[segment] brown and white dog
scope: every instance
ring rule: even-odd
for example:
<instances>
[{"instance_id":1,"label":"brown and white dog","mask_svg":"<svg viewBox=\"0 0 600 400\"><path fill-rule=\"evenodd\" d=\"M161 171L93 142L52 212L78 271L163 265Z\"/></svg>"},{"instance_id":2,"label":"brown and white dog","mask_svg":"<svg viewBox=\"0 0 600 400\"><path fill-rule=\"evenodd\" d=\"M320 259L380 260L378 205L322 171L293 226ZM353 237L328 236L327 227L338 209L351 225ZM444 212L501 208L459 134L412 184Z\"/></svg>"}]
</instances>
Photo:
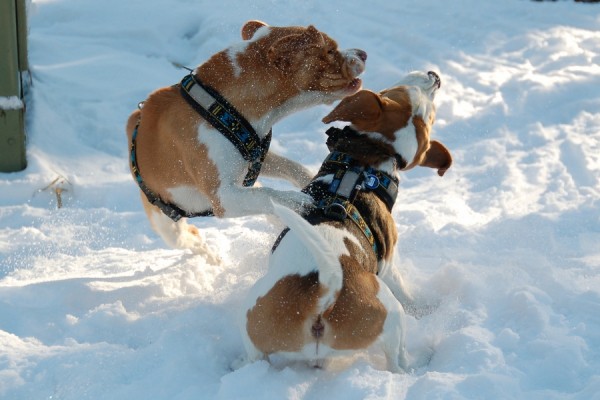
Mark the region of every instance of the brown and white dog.
<instances>
[{"instance_id":1,"label":"brown and white dog","mask_svg":"<svg viewBox=\"0 0 600 400\"><path fill-rule=\"evenodd\" d=\"M166 204L175 206L189 214L211 214L221 218L273 213L272 200L298 210L311 201L310 197L298 191L282 191L264 187L243 187L242 183L251 163L244 158L236 146L195 111L182 95L182 84L155 90L143 103L143 107L132 114L127 123L127 132L132 153L132 172L138 183L142 182L155 198ZM216 91L247 121L261 141L265 140L275 122L300 109L320 104L327 104L357 92L361 86L361 80L357 78L365 69L366 52L356 49L341 51L333 39L313 27L272 27L258 21L249 21L242 27L241 34L244 41L217 53L194 71L193 78ZM142 202L153 228L170 246L204 254L208 261L216 262L218 258L200 237L198 229L187 223L185 217L175 222L149 201L142 191ZM305 168L295 162L272 153L266 155L262 171L267 175L287 179L301 188L309 181L311 176ZM135 144L132 148L132 136Z\"/></svg>"},{"instance_id":2,"label":"brown and white dog","mask_svg":"<svg viewBox=\"0 0 600 400\"><path fill-rule=\"evenodd\" d=\"M404 310L402 304L411 300L392 261L398 235L391 211L395 198L393 182L397 185L398 172L420 166L435 168L441 177L451 165L452 157L444 145L429 138L435 114L433 98L441 83L436 73L412 72L396 86L378 93L363 90L342 100L323 120L326 124L335 121L349 121L351 125L331 135L328 145L332 151L317 175L304 191L314 196L318 206L301 216L287 207L275 205L275 213L289 226L289 232L284 231L275 244L267 273L250 291L245 310L242 333L248 357L239 365L276 354L295 360L309 360L319 365L327 356L366 348L379 341L386 356L388 369L392 371L406 370L408 366L404 343ZM326 199L338 195L344 186L357 192L353 198L343 197L352 204L346 211L333 213L343 218L330 218L330 211L319 204L333 204ZM347 175L351 177L349 185L344 183Z\"/></svg>"}]
</instances>

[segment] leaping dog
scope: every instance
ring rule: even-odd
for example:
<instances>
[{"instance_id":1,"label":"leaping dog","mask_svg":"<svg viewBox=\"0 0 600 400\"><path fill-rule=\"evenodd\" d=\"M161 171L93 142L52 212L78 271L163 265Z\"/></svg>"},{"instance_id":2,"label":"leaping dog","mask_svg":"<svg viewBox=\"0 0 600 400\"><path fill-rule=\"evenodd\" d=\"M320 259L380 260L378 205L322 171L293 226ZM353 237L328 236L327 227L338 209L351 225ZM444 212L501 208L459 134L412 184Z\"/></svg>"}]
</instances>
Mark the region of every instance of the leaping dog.
<instances>
[{"instance_id":1,"label":"leaping dog","mask_svg":"<svg viewBox=\"0 0 600 400\"><path fill-rule=\"evenodd\" d=\"M265 174L286 179L302 188L310 179L308 171L297 163L268 151L273 124L292 113L306 107L333 102L358 91L362 84L358 76L365 70L366 52L356 49L340 51L335 41L314 27L272 27L258 21L249 21L242 28L243 41L214 55L178 84L155 91L143 102L143 107L130 116L127 127L131 157L131 171L140 188L143 205L153 228L170 246L204 254L208 262L217 262L218 258L202 239L197 229L185 221L187 217L203 215L230 217L272 213L272 200L298 210L313 200L309 196L298 191L284 191L252 185L262 168Z\"/></svg>"}]
</instances>

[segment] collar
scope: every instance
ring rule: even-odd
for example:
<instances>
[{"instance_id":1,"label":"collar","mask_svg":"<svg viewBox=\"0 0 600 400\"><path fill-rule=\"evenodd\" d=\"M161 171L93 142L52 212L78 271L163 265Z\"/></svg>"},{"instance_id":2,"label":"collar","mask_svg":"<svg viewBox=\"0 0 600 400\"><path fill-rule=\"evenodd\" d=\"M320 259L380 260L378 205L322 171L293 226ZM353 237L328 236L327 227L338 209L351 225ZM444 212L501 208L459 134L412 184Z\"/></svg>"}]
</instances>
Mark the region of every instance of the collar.
<instances>
[{"instance_id":1,"label":"collar","mask_svg":"<svg viewBox=\"0 0 600 400\"><path fill-rule=\"evenodd\" d=\"M216 129L224 135L237 149L245 160L250 163L249 169L243 183L244 186L253 186L260 172L264 159L269 148L272 135L271 130L262 140L248 121L224 98L213 88L201 82L197 77L191 73L182 79L180 85L182 97L206 120Z\"/></svg>"}]
</instances>

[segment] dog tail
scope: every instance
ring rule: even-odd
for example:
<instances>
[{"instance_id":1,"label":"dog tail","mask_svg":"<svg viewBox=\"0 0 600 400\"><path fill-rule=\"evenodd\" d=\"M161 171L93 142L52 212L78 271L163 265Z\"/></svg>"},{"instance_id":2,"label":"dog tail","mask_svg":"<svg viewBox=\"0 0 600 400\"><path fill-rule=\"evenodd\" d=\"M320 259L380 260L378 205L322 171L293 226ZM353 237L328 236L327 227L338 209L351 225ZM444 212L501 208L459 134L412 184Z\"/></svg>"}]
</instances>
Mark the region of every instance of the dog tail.
<instances>
[{"instance_id":1,"label":"dog tail","mask_svg":"<svg viewBox=\"0 0 600 400\"><path fill-rule=\"evenodd\" d=\"M338 256L329 243L317 229L294 211L286 207L273 203L275 213L290 229L297 236L301 242L310 252L316 261L319 279L319 283L323 286L325 290L321 295L319 302L319 314L323 313L334 304L342 288L343 280L343 274Z\"/></svg>"}]
</instances>

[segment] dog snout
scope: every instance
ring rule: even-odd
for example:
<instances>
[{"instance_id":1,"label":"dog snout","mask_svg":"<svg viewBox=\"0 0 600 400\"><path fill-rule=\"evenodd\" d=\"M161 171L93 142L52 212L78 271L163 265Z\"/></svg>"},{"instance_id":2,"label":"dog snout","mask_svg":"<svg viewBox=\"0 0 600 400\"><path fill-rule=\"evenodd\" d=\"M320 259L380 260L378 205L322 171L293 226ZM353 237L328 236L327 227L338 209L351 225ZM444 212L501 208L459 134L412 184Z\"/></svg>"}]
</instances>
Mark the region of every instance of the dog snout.
<instances>
[{"instance_id":1,"label":"dog snout","mask_svg":"<svg viewBox=\"0 0 600 400\"><path fill-rule=\"evenodd\" d=\"M427 75L434 80L438 89L441 87L441 80L439 76L436 72L432 71L428 71Z\"/></svg>"},{"instance_id":2,"label":"dog snout","mask_svg":"<svg viewBox=\"0 0 600 400\"><path fill-rule=\"evenodd\" d=\"M344 57L346 65L346 71L350 78L355 78L360 75L364 71L366 66L365 62L367 58L367 54L365 51L358 49L350 49L343 52Z\"/></svg>"}]
</instances>

